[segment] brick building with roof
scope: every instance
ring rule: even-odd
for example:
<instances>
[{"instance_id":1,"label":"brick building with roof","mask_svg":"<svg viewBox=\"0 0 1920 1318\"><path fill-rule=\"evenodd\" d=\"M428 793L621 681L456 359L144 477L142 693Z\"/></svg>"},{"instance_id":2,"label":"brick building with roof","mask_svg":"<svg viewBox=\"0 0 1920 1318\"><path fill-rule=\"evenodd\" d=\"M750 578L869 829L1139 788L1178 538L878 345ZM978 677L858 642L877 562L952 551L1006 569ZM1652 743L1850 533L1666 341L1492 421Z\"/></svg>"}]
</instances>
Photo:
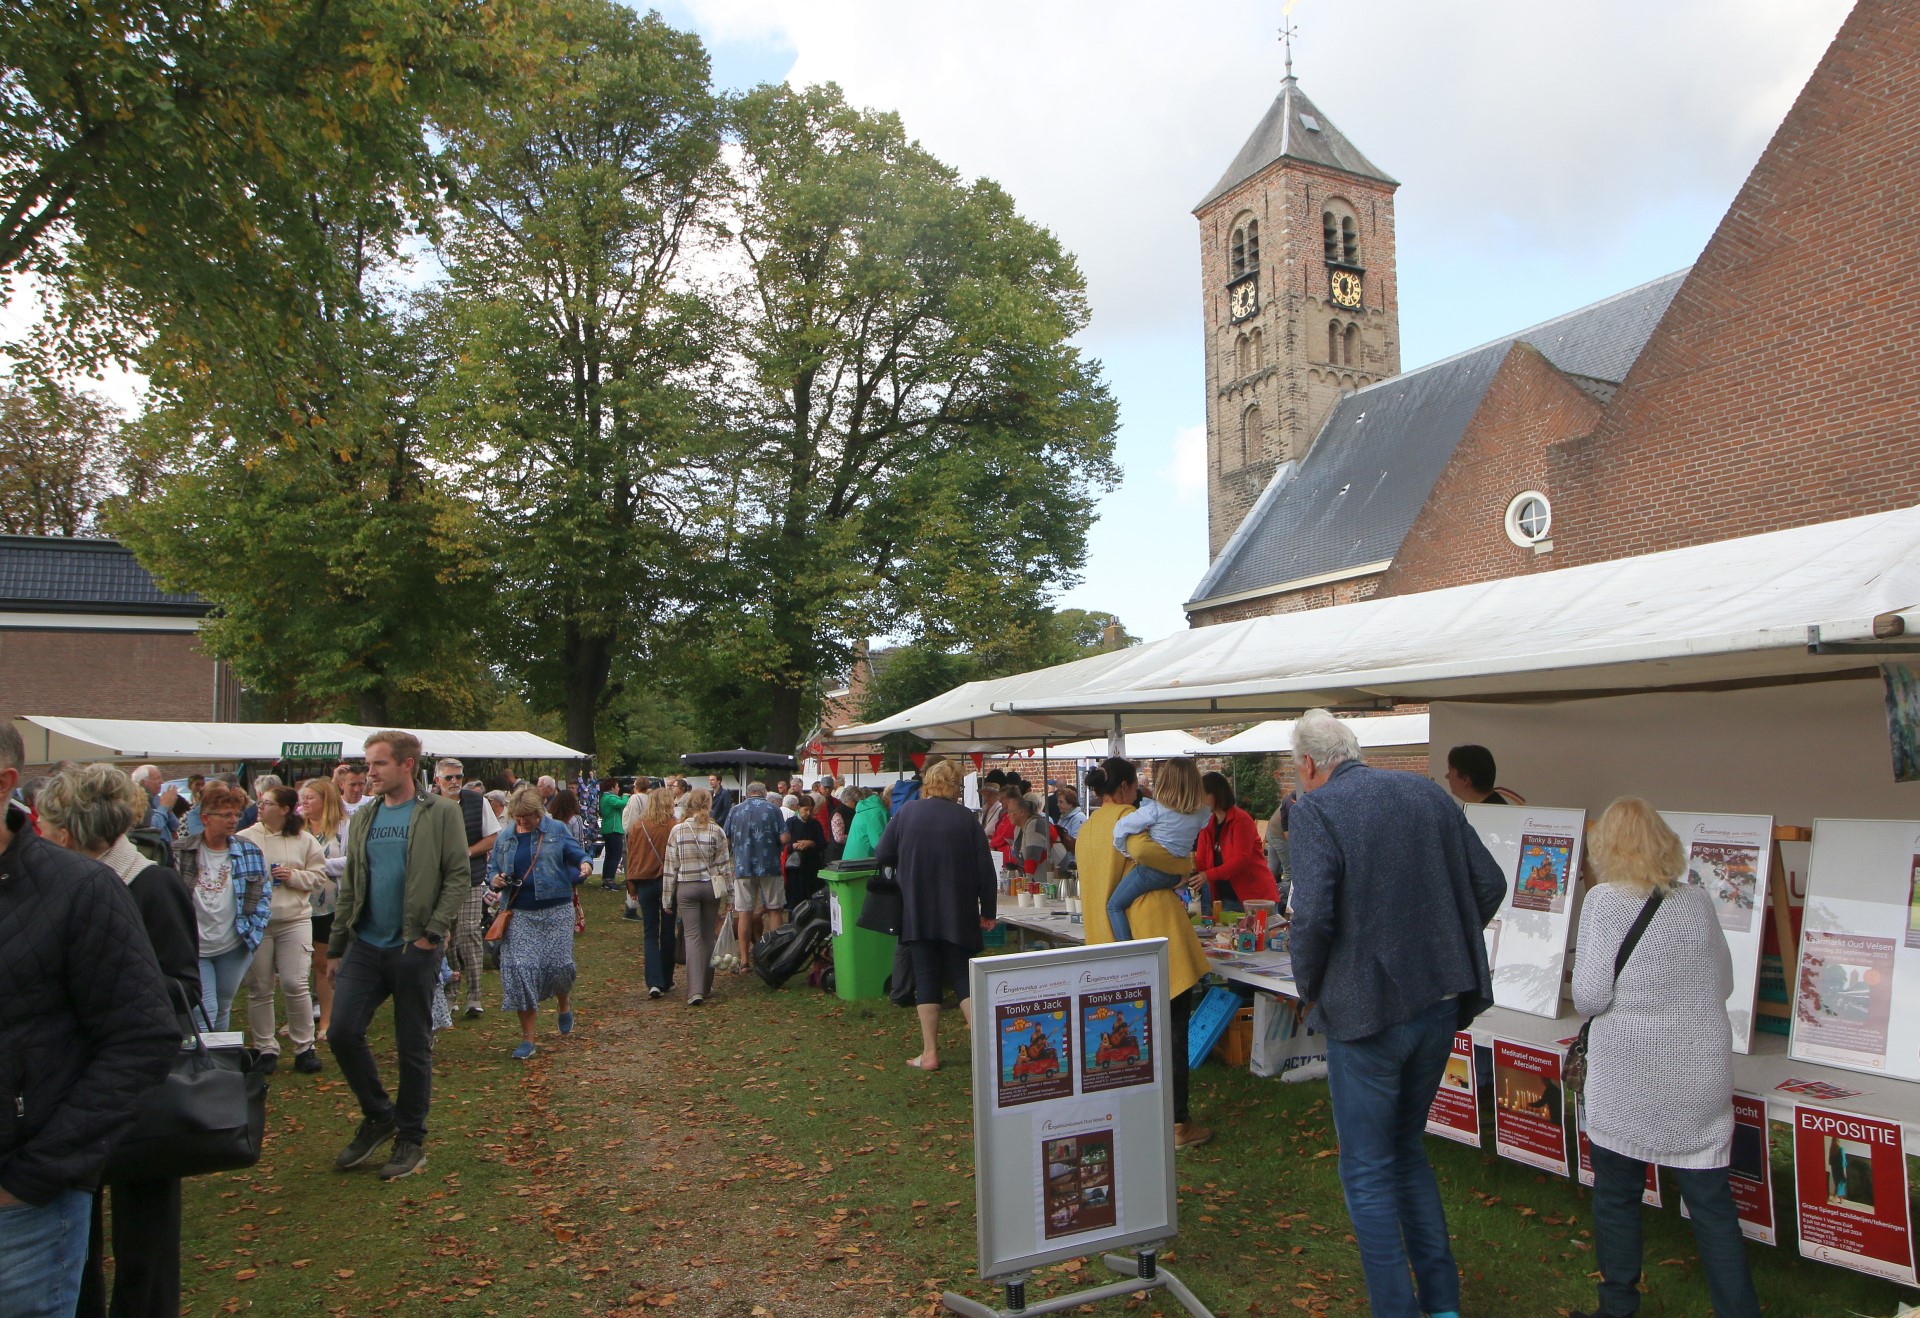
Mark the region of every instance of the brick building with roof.
<instances>
[{"instance_id":1,"label":"brick building with roof","mask_svg":"<svg viewBox=\"0 0 1920 1318\"><path fill-rule=\"evenodd\" d=\"M1693 266L1467 352L1400 375L1391 229L1391 182L1304 99L1292 77L1223 182L1199 207L1207 324L1210 565L1186 607L1194 626L1566 567L1920 504L1920 225L1910 201L1920 190L1920 0L1859 0ZM1270 370L1252 396L1236 351L1243 329L1285 346L1292 376ZM1240 419L1248 407L1304 424L1311 441L1297 448L1291 431L1250 449ZM1348 382L1344 336L1321 323L1345 316L1360 327L1359 362ZM1334 202L1356 199L1357 245L1348 247ZM1240 231L1258 214L1263 240L1252 256Z\"/></svg>"},{"instance_id":2,"label":"brick building with roof","mask_svg":"<svg viewBox=\"0 0 1920 1318\"><path fill-rule=\"evenodd\" d=\"M229 721L238 717L239 688L227 666L208 657L198 646L198 631L211 606L194 596L163 592L129 550L112 540L0 535L0 717L14 718L33 757L39 731L17 720L25 714L187 721Z\"/></svg>"}]
</instances>

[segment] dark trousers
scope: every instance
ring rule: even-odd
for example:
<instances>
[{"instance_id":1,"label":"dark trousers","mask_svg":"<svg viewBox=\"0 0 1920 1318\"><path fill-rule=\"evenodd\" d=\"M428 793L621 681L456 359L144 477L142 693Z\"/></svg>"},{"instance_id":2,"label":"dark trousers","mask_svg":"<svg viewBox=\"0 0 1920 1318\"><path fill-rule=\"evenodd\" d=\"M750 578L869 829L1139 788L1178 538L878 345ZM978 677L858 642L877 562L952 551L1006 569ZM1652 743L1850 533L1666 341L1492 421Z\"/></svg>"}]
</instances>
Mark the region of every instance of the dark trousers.
<instances>
[{"instance_id":1,"label":"dark trousers","mask_svg":"<svg viewBox=\"0 0 1920 1318\"><path fill-rule=\"evenodd\" d=\"M671 940L673 933L672 917L662 909L663 879L656 879L631 883L643 925L643 959L645 984L649 989L657 988L664 992L672 988L674 956Z\"/></svg>"},{"instance_id":2,"label":"dark trousers","mask_svg":"<svg viewBox=\"0 0 1920 1318\"><path fill-rule=\"evenodd\" d=\"M617 882L624 855L624 833L603 834L604 856L601 875L603 886L611 886Z\"/></svg>"},{"instance_id":3,"label":"dark trousers","mask_svg":"<svg viewBox=\"0 0 1920 1318\"><path fill-rule=\"evenodd\" d=\"M172 1318L180 1312L181 1181L171 1180L120 1182L93 1194L90 1237L76 1318ZM111 1254L116 1265L110 1301L104 1277L104 1261L107 1251L101 1196L111 1195Z\"/></svg>"},{"instance_id":4,"label":"dark trousers","mask_svg":"<svg viewBox=\"0 0 1920 1318\"><path fill-rule=\"evenodd\" d=\"M1171 1066L1173 1093L1174 1121L1184 1125L1189 1119L1189 1027L1192 1010L1192 995L1190 991L1173 996L1170 1006L1171 1040Z\"/></svg>"},{"instance_id":5,"label":"dark trousers","mask_svg":"<svg viewBox=\"0 0 1920 1318\"><path fill-rule=\"evenodd\" d=\"M395 948L376 948L357 940L350 944L338 970L328 1041L336 1061L367 1119L396 1122L400 1141L424 1144L432 1081L432 1036L431 999L436 990L441 954L404 943ZM395 1038L399 1061L399 1091L397 1105L388 1095L365 1035L377 1010L389 998L393 999Z\"/></svg>"},{"instance_id":6,"label":"dark trousers","mask_svg":"<svg viewBox=\"0 0 1920 1318\"><path fill-rule=\"evenodd\" d=\"M1596 1257L1602 1277L1599 1287L1600 1313L1611 1318L1625 1318L1638 1312L1641 1299L1637 1288L1642 1266L1641 1201L1647 1165L1594 1144L1590 1148L1595 1177L1593 1199ZM1666 1169L1688 1207L1715 1318L1759 1318L1760 1307L1748 1267L1744 1241L1730 1189L1727 1167L1711 1169Z\"/></svg>"}]
</instances>

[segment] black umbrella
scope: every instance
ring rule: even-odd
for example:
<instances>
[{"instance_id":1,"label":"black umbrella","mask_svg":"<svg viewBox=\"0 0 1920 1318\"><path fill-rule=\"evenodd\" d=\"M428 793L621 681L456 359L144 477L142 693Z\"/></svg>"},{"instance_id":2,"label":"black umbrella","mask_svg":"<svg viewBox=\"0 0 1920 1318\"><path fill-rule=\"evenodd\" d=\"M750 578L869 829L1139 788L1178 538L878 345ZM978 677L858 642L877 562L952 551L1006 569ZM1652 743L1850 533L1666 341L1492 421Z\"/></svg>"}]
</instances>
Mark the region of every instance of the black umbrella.
<instances>
[{"instance_id":1,"label":"black umbrella","mask_svg":"<svg viewBox=\"0 0 1920 1318\"><path fill-rule=\"evenodd\" d=\"M681 760L684 767L703 769L745 766L795 771L799 767L793 756L743 749L736 750L682 754Z\"/></svg>"}]
</instances>

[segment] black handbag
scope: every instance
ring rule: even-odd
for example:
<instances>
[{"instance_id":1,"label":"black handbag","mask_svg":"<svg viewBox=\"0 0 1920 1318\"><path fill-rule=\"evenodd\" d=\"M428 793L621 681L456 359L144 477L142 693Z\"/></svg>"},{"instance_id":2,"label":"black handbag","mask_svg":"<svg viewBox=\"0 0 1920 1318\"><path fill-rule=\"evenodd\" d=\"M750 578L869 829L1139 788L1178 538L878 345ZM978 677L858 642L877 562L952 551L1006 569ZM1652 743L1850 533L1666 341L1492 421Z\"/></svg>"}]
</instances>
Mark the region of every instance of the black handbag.
<instances>
[{"instance_id":1,"label":"black handbag","mask_svg":"<svg viewBox=\"0 0 1920 1318\"><path fill-rule=\"evenodd\" d=\"M1587 1076L1591 1019L1582 1024L1574 1043L1569 1048L1562 1068L1562 1086L1565 1093L1577 1096L1582 1094ZM1645 931L1663 898L1661 890L1656 887L1645 901L1635 920L1624 937L1615 957L1614 978L1616 983L1621 972Z\"/></svg>"},{"instance_id":2,"label":"black handbag","mask_svg":"<svg viewBox=\"0 0 1920 1318\"><path fill-rule=\"evenodd\" d=\"M132 1125L110 1151L101 1179L107 1183L175 1179L246 1168L259 1161L266 1119L267 1076L248 1071L244 1049L207 1047L189 1008L185 1013L191 1032L164 1081L143 1100ZM184 1007L185 995L176 980L168 983Z\"/></svg>"},{"instance_id":3,"label":"black handbag","mask_svg":"<svg viewBox=\"0 0 1920 1318\"><path fill-rule=\"evenodd\" d=\"M904 913L904 900L902 891L890 867L881 871L868 880L866 897L861 913L855 923L857 928L895 937L899 935Z\"/></svg>"}]
</instances>

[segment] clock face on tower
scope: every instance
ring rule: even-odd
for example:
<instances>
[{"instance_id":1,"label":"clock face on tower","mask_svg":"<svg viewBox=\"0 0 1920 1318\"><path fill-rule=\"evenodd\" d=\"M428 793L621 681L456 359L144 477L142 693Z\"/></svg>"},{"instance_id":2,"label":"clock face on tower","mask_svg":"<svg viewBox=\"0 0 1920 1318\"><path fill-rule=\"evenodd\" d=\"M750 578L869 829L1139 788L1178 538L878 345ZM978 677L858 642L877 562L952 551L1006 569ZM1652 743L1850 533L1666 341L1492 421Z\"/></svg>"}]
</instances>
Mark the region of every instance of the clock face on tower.
<instances>
[{"instance_id":1,"label":"clock face on tower","mask_svg":"<svg viewBox=\"0 0 1920 1318\"><path fill-rule=\"evenodd\" d=\"M1362 305L1364 294L1362 276L1357 272L1345 270L1335 270L1330 273L1330 296L1334 304L1346 309L1357 309Z\"/></svg>"},{"instance_id":2,"label":"clock face on tower","mask_svg":"<svg viewBox=\"0 0 1920 1318\"><path fill-rule=\"evenodd\" d=\"M1259 311L1259 299L1258 276L1253 274L1229 286L1230 304L1230 317L1233 322L1238 322L1254 315Z\"/></svg>"}]
</instances>

